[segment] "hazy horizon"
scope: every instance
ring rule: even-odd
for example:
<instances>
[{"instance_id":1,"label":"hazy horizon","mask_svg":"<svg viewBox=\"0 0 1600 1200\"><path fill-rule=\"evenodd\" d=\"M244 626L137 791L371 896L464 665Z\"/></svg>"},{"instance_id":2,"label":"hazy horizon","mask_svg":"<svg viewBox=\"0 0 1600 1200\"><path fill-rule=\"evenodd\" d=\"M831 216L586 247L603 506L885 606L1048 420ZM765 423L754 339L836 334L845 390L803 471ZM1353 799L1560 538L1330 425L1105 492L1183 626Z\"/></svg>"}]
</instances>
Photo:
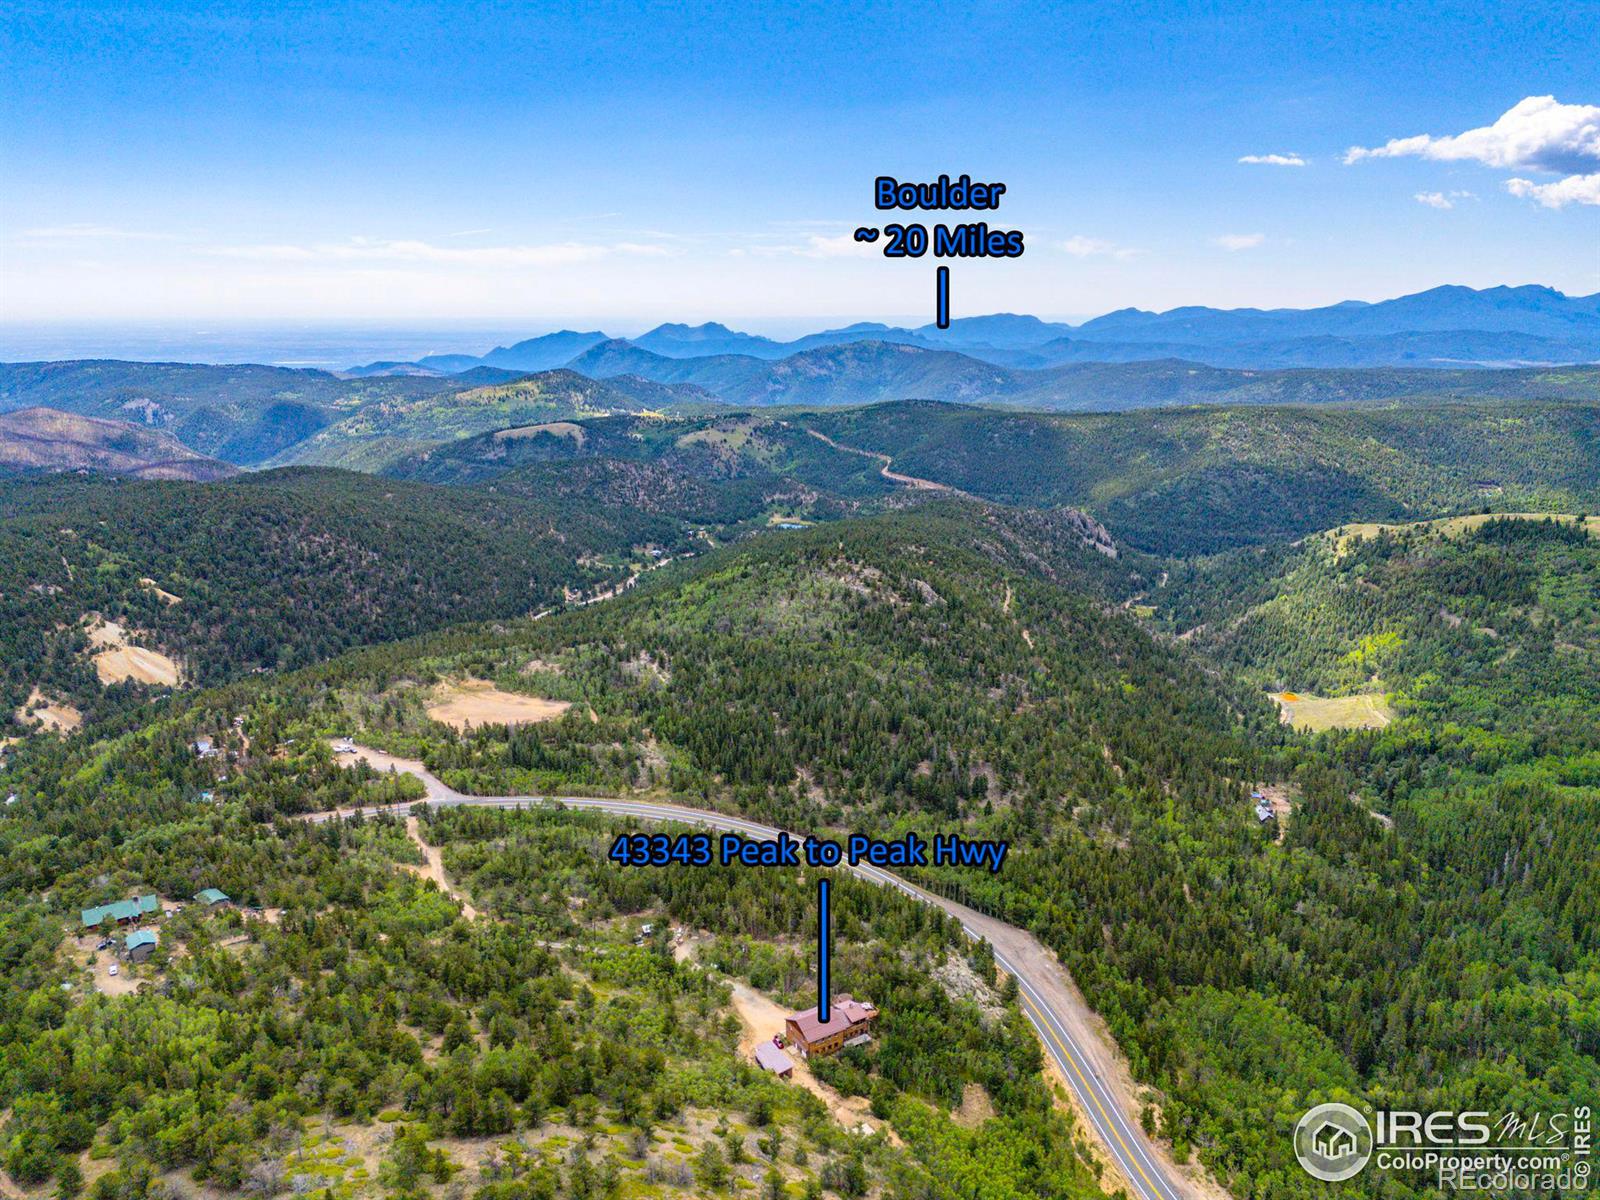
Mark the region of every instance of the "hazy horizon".
<instances>
[{"instance_id":1,"label":"hazy horizon","mask_svg":"<svg viewBox=\"0 0 1600 1200\"><path fill-rule=\"evenodd\" d=\"M0 318L0 362L101 358L134 361L181 361L208 364L258 363L266 365L340 370L381 361L411 362L429 355L456 354L482 355L494 348L564 330L598 330L619 338L635 338L667 322L696 326L712 322L743 332L782 341L867 321L912 328L927 324L927 314L876 316L838 314L816 317L674 316L651 322L625 316L530 317L523 321L473 317L397 320L270 318L225 320L198 318L107 319L78 321ZM1025 313L1048 322L1078 325L1114 310L1067 314ZM1355 300L1377 303L1397 296L1339 297L1326 304ZM956 314L964 318L998 314L976 312ZM1495 284L1504 287L1551 286L1544 284ZM1236 308L1263 308L1267 305L1240 305Z\"/></svg>"}]
</instances>

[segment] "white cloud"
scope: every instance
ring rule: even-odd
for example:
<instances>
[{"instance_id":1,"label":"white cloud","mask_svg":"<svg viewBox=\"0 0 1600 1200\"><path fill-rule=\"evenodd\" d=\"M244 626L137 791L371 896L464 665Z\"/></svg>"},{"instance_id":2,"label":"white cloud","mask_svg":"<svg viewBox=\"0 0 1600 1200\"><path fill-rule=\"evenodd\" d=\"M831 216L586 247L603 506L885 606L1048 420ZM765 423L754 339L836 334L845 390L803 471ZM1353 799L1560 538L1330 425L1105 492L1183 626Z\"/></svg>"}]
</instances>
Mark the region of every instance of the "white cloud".
<instances>
[{"instance_id":1,"label":"white cloud","mask_svg":"<svg viewBox=\"0 0 1600 1200\"><path fill-rule=\"evenodd\" d=\"M1226 234L1218 236L1212 239L1213 244L1231 252L1235 252L1258 247L1264 243L1266 239L1263 233L1248 233L1246 234Z\"/></svg>"},{"instance_id":2,"label":"white cloud","mask_svg":"<svg viewBox=\"0 0 1600 1200\"><path fill-rule=\"evenodd\" d=\"M1600 106L1562 104L1552 96L1525 97L1491 125L1448 136L1419 135L1390 141L1376 148L1351 147L1344 158L1346 165L1370 158L1418 157L1438 161L1472 161L1494 168L1539 171L1568 176L1558 182L1543 184L1516 177L1505 184L1511 194L1535 200L1546 207L1558 208L1570 203L1597 204L1595 180L1600 178Z\"/></svg>"},{"instance_id":3,"label":"white cloud","mask_svg":"<svg viewBox=\"0 0 1600 1200\"><path fill-rule=\"evenodd\" d=\"M319 263L374 262L403 262L508 267L544 266L577 263L615 255L664 256L672 252L658 245L623 242L607 244L568 242L532 245L512 245L477 247L443 247L419 240L398 240L357 237L341 243L295 244L261 244L214 247L207 252L217 256L257 261Z\"/></svg>"},{"instance_id":4,"label":"white cloud","mask_svg":"<svg viewBox=\"0 0 1600 1200\"><path fill-rule=\"evenodd\" d=\"M1144 252L1138 249L1119 245L1106 239L1081 235L1075 235L1060 243L1060 249L1073 256L1082 258L1097 257L1108 257L1123 260L1135 257Z\"/></svg>"},{"instance_id":5,"label":"white cloud","mask_svg":"<svg viewBox=\"0 0 1600 1200\"><path fill-rule=\"evenodd\" d=\"M1505 183L1506 188L1514 195L1535 200L1544 207L1559 208L1572 203L1586 205L1600 205L1600 172L1583 175L1573 175L1557 182L1541 184L1522 178L1513 178Z\"/></svg>"},{"instance_id":6,"label":"white cloud","mask_svg":"<svg viewBox=\"0 0 1600 1200\"><path fill-rule=\"evenodd\" d=\"M1441 210L1449 210L1454 208L1458 200L1476 198L1475 194L1469 191L1461 190L1453 190L1447 193L1438 191L1434 192L1417 193L1413 196L1417 202L1426 206Z\"/></svg>"},{"instance_id":7,"label":"white cloud","mask_svg":"<svg viewBox=\"0 0 1600 1200\"><path fill-rule=\"evenodd\" d=\"M1600 166L1600 107L1589 105L1564 105L1549 96L1525 98L1491 125L1444 138L1424 135L1392 140L1377 148L1352 147L1345 155L1346 164L1369 158L1419 157L1442 161L1475 161L1491 167L1544 170L1559 173L1578 173Z\"/></svg>"},{"instance_id":8,"label":"white cloud","mask_svg":"<svg viewBox=\"0 0 1600 1200\"><path fill-rule=\"evenodd\" d=\"M1287 167L1303 167L1309 164L1307 160L1297 153L1281 154L1274 153L1262 155L1253 154L1241 156L1237 161L1241 164L1264 165Z\"/></svg>"}]
</instances>

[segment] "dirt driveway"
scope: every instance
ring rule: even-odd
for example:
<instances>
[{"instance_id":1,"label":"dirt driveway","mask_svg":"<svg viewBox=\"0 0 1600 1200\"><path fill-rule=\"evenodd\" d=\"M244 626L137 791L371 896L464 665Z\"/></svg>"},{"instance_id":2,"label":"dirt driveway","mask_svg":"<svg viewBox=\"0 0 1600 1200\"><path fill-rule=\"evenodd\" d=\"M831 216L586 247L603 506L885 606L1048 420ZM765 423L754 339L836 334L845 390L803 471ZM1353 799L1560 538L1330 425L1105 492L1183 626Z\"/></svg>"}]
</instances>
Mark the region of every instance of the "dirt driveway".
<instances>
[{"instance_id":1,"label":"dirt driveway","mask_svg":"<svg viewBox=\"0 0 1600 1200\"><path fill-rule=\"evenodd\" d=\"M757 1045L782 1032L788 1011L770 998L741 982L729 979L733 1006L744 1028L739 1045L740 1054L747 1059L752 1058ZM898 1146L903 1144L893 1130L871 1114L869 1101L863 1097L845 1097L835 1089L819 1081L810 1071L806 1061L793 1051L787 1051L795 1066L792 1082L806 1089L822 1100L836 1120L847 1129L854 1131L864 1126L873 1132L884 1128L891 1142Z\"/></svg>"}]
</instances>

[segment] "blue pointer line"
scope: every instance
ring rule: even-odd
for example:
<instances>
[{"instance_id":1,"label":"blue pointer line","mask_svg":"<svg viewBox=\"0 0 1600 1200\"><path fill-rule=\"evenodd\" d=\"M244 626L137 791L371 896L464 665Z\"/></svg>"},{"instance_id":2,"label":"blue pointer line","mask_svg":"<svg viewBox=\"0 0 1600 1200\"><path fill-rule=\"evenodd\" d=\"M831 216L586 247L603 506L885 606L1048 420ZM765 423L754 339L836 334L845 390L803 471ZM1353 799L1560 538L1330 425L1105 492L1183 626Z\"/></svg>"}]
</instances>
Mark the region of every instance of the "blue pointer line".
<instances>
[{"instance_id":1,"label":"blue pointer line","mask_svg":"<svg viewBox=\"0 0 1600 1200\"><path fill-rule=\"evenodd\" d=\"M949 325L949 267L941 266L936 269L936 327L940 329L947 329Z\"/></svg>"},{"instance_id":2,"label":"blue pointer line","mask_svg":"<svg viewBox=\"0 0 1600 1200\"><path fill-rule=\"evenodd\" d=\"M819 880L818 887L819 910L818 937L818 987L819 993L818 1018L824 1025L830 1020L830 965L831 943L830 884L828 880Z\"/></svg>"}]
</instances>

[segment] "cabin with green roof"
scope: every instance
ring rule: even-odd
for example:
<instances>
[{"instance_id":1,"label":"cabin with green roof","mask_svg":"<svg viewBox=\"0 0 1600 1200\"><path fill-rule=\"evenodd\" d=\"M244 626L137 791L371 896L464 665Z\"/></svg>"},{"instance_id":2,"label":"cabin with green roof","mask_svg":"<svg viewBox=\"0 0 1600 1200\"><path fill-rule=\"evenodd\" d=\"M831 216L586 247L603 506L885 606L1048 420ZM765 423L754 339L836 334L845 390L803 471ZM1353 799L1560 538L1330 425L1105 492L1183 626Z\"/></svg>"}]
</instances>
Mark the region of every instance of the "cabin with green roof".
<instances>
[{"instance_id":1,"label":"cabin with green roof","mask_svg":"<svg viewBox=\"0 0 1600 1200\"><path fill-rule=\"evenodd\" d=\"M155 930L138 930L128 935L125 940L125 949L128 959L133 962L142 962L148 959L154 952L159 943L159 936Z\"/></svg>"},{"instance_id":2,"label":"cabin with green roof","mask_svg":"<svg viewBox=\"0 0 1600 1200\"><path fill-rule=\"evenodd\" d=\"M119 925L127 924L159 911L160 903L157 896L150 894L81 910L81 922L84 930L97 929L108 916Z\"/></svg>"},{"instance_id":3,"label":"cabin with green roof","mask_svg":"<svg viewBox=\"0 0 1600 1200\"><path fill-rule=\"evenodd\" d=\"M208 907L231 903L231 899L224 892L214 887L207 887L194 896L195 901Z\"/></svg>"}]
</instances>

